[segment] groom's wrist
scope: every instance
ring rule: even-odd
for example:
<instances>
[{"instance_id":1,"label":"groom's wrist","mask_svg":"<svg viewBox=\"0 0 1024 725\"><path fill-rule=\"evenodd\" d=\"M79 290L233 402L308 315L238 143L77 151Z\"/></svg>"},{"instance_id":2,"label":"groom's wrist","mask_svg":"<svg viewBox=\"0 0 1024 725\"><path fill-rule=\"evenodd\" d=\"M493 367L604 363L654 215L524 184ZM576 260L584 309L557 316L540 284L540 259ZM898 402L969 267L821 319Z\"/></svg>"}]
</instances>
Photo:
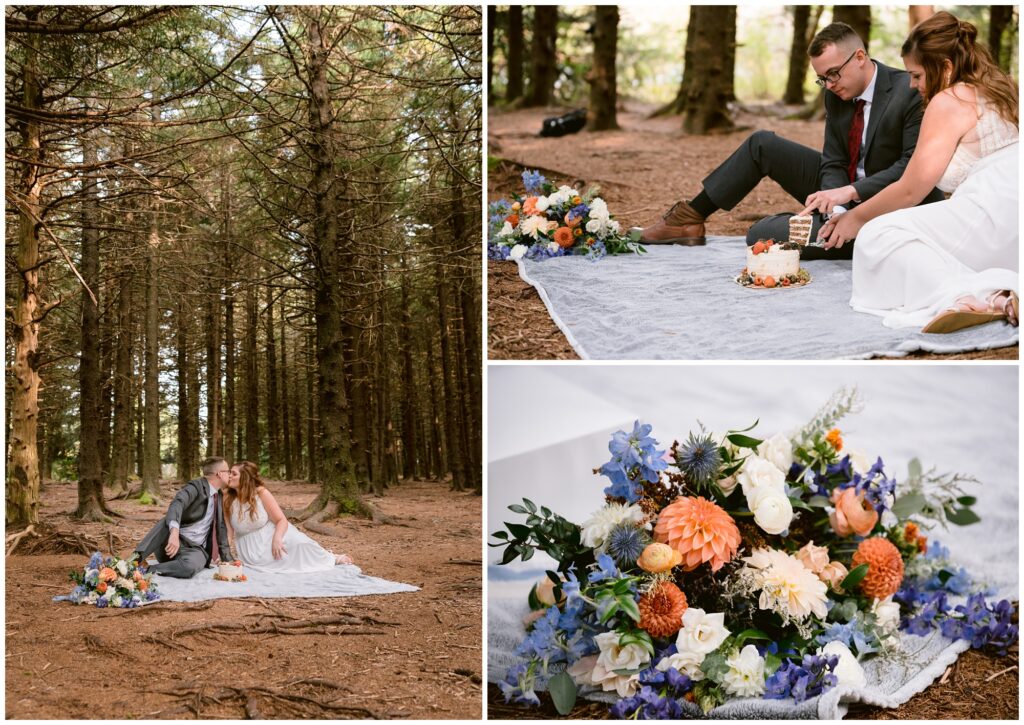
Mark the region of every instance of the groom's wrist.
<instances>
[{"instance_id":1,"label":"groom's wrist","mask_svg":"<svg viewBox=\"0 0 1024 725\"><path fill-rule=\"evenodd\" d=\"M171 521L167 523L168 528L172 530L173 531L178 531L180 527L180 523L175 521Z\"/></svg>"}]
</instances>

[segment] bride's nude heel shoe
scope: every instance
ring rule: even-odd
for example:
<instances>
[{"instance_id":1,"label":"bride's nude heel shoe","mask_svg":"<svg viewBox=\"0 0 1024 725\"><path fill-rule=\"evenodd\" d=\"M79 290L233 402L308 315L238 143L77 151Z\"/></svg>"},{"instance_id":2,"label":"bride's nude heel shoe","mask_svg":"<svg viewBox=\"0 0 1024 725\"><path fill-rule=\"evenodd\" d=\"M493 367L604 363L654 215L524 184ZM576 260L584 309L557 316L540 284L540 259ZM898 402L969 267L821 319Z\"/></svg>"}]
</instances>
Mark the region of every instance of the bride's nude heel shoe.
<instances>
[{"instance_id":1,"label":"bride's nude heel shoe","mask_svg":"<svg viewBox=\"0 0 1024 725\"><path fill-rule=\"evenodd\" d=\"M981 311L952 309L941 313L929 322L921 331L925 333L945 334L994 321L1006 319L1009 324L1017 327L1019 318L1019 302L1018 295L1011 291L1002 291L994 295L987 310Z\"/></svg>"}]
</instances>

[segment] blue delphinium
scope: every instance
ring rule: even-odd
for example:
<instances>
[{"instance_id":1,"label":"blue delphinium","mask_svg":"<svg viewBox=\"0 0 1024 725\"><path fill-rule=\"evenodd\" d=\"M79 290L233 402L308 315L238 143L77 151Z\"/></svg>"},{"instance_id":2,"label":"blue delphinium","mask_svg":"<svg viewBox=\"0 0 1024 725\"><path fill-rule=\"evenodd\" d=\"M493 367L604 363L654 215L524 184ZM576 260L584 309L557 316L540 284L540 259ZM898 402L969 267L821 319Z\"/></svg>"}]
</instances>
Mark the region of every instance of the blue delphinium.
<instances>
[{"instance_id":1,"label":"blue delphinium","mask_svg":"<svg viewBox=\"0 0 1024 725\"><path fill-rule=\"evenodd\" d=\"M551 258L565 256L565 250L560 247L550 248L548 243L538 243L530 246L524 255L525 258L537 261L543 261Z\"/></svg>"},{"instance_id":2,"label":"blue delphinium","mask_svg":"<svg viewBox=\"0 0 1024 725\"><path fill-rule=\"evenodd\" d=\"M838 655L815 655L809 654L804 656L800 665L793 661L785 661L765 682L765 699L784 699L792 697L798 705L808 699L819 695L835 686L838 681L834 673L839 661Z\"/></svg>"},{"instance_id":3,"label":"blue delphinium","mask_svg":"<svg viewBox=\"0 0 1024 725\"><path fill-rule=\"evenodd\" d=\"M609 444L612 459L601 466L600 473L611 479L612 485L604 489L605 494L613 498L623 499L628 503L635 503L642 495L642 482L655 483L660 479L659 472L667 468L667 462L663 459L664 451L657 450L657 441L649 435L653 427L649 424L642 424L637 420L631 433L627 433L621 430L614 433Z\"/></svg>"},{"instance_id":4,"label":"blue delphinium","mask_svg":"<svg viewBox=\"0 0 1024 725\"><path fill-rule=\"evenodd\" d=\"M540 701L534 690L535 682L535 674L536 662L522 662L509 669L504 680L498 683L506 702L516 702L534 705L540 705Z\"/></svg>"},{"instance_id":5,"label":"blue delphinium","mask_svg":"<svg viewBox=\"0 0 1024 725\"><path fill-rule=\"evenodd\" d=\"M598 240L589 245L582 247L585 251L586 258L590 261L597 261L607 256L607 250L604 242Z\"/></svg>"},{"instance_id":6,"label":"blue delphinium","mask_svg":"<svg viewBox=\"0 0 1024 725\"><path fill-rule=\"evenodd\" d=\"M488 254L488 259L499 261L504 261L508 259L511 252L511 247L501 244L489 243L487 248Z\"/></svg>"},{"instance_id":7,"label":"blue delphinium","mask_svg":"<svg viewBox=\"0 0 1024 725\"><path fill-rule=\"evenodd\" d=\"M858 617L849 622L843 623L832 623L816 638L819 643L823 645L833 641L841 642L848 648L862 655L878 651L877 640L874 636L865 631Z\"/></svg>"},{"instance_id":8,"label":"blue delphinium","mask_svg":"<svg viewBox=\"0 0 1024 725\"><path fill-rule=\"evenodd\" d=\"M615 579L619 577L620 573L612 557L607 554L600 554L597 558L596 568L588 576L588 582L595 583L610 579Z\"/></svg>"},{"instance_id":9,"label":"blue delphinium","mask_svg":"<svg viewBox=\"0 0 1024 725\"><path fill-rule=\"evenodd\" d=\"M712 436L702 429L700 435L696 436L690 431L687 441L679 447L676 457L677 465L693 484L700 486L712 483L716 480L721 464L721 459L717 443Z\"/></svg>"},{"instance_id":10,"label":"blue delphinium","mask_svg":"<svg viewBox=\"0 0 1024 725\"><path fill-rule=\"evenodd\" d=\"M912 610L919 609L901 621L901 630L913 635L925 636L937 629L947 638L970 641L972 647L979 649L990 645L1000 654L1005 654L1007 650L1018 638L1018 627L1012 623L1014 608L1008 600L1001 600L993 605L988 604L983 593L972 594L965 602L954 607L949 604L946 589L928 591L912 584L904 586L894 599Z\"/></svg>"},{"instance_id":11,"label":"blue delphinium","mask_svg":"<svg viewBox=\"0 0 1024 725\"><path fill-rule=\"evenodd\" d=\"M864 494L865 498L875 509L879 516L888 509L895 495L896 481L885 474L883 460L879 457L866 474L862 475L853 471L851 460L849 456L845 456L839 462L829 465L826 470L826 476L840 476L844 479L837 488L843 489L852 487L859 493Z\"/></svg>"},{"instance_id":12,"label":"blue delphinium","mask_svg":"<svg viewBox=\"0 0 1024 725\"><path fill-rule=\"evenodd\" d=\"M609 534L606 541L607 550L619 565L624 568L634 566L650 540L644 531L629 522L614 527Z\"/></svg>"},{"instance_id":13,"label":"blue delphinium","mask_svg":"<svg viewBox=\"0 0 1024 725\"><path fill-rule=\"evenodd\" d=\"M686 712L680 702L684 695L691 690L693 684L689 677L672 668L662 672L651 667L641 672L639 676L640 690L633 695L619 700L611 707L610 712L614 718L621 719L655 720L680 719L686 716Z\"/></svg>"},{"instance_id":14,"label":"blue delphinium","mask_svg":"<svg viewBox=\"0 0 1024 725\"><path fill-rule=\"evenodd\" d=\"M546 181L545 177L537 171L525 170L521 175L525 191L529 194L533 194L541 192Z\"/></svg>"}]
</instances>

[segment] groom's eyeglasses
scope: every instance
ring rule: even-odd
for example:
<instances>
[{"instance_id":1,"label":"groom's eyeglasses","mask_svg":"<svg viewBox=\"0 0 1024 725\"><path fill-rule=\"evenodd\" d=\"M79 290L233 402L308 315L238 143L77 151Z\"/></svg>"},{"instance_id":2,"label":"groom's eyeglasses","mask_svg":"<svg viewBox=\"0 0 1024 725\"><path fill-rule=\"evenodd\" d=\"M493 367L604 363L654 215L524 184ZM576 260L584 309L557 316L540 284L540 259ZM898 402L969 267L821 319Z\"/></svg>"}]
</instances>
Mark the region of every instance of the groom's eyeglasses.
<instances>
[{"instance_id":1,"label":"groom's eyeglasses","mask_svg":"<svg viewBox=\"0 0 1024 725\"><path fill-rule=\"evenodd\" d=\"M842 70L856 54L857 50L855 50L837 69L830 70L823 76L817 76L815 82L820 88L825 88L828 83L835 83L840 79Z\"/></svg>"}]
</instances>

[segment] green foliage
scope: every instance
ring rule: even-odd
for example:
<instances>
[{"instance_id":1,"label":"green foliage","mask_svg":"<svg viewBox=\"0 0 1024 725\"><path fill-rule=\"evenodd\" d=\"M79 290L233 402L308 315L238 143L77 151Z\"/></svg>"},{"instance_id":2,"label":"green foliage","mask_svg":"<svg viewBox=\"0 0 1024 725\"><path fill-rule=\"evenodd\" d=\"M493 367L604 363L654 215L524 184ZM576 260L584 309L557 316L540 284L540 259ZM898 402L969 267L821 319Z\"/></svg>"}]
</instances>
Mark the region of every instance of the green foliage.
<instances>
[{"instance_id":1,"label":"green foliage","mask_svg":"<svg viewBox=\"0 0 1024 725\"><path fill-rule=\"evenodd\" d=\"M145 505L155 505L159 503L159 501L147 491L143 491L138 499L140 504Z\"/></svg>"},{"instance_id":2,"label":"green foliage","mask_svg":"<svg viewBox=\"0 0 1024 725\"><path fill-rule=\"evenodd\" d=\"M536 550L541 550L559 562L559 571L565 574L575 562L578 571L583 571L594 562L593 551L581 543L581 530L579 526L550 511L545 507L538 508L532 501L523 498L523 505L513 504L508 507L511 511L527 516L525 524L505 522L506 531L499 530L490 535L500 543L488 543L492 547L505 547L500 564L507 564L519 558L523 561L529 560Z\"/></svg>"},{"instance_id":3,"label":"green foliage","mask_svg":"<svg viewBox=\"0 0 1024 725\"><path fill-rule=\"evenodd\" d=\"M934 467L925 472L920 462L916 457L909 462L907 480L899 488L903 492L893 506L893 510L901 519L911 515L937 523L946 528L949 523L962 526L978 523L980 519L971 508L977 501L976 497L967 495L963 487L968 484L980 483L973 477L958 473L938 474Z\"/></svg>"},{"instance_id":4,"label":"green foliage","mask_svg":"<svg viewBox=\"0 0 1024 725\"><path fill-rule=\"evenodd\" d=\"M843 580L840 586L844 591L853 591L865 577L869 570L869 565L866 563L859 565L850 571Z\"/></svg>"},{"instance_id":5,"label":"green foliage","mask_svg":"<svg viewBox=\"0 0 1024 725\"><path fill-rule=\"evenodd\" d=\"M551 696L556 709L561 715L566 715L571 711L575 704L577 695L577 689L574 681L571 676L564 672L562 672L551 677L548 683L548 690Z\"/></svg>"}]
</instances>

